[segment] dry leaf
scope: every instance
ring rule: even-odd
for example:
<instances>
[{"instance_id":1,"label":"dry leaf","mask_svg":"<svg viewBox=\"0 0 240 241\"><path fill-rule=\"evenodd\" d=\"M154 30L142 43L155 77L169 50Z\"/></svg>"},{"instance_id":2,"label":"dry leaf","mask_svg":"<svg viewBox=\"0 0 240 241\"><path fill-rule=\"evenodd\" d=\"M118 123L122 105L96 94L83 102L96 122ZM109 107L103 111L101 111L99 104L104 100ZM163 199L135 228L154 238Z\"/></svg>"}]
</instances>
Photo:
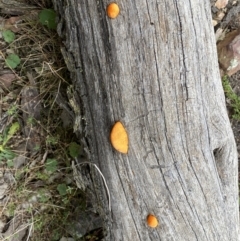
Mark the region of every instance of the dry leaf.
<instances>
[{"instance_id":1,"label":"dry leaf","mask_svg":"<svg viewBox=\"0 0 240 241\"><path fill-rule=\"evenodd\" d=\"M4 29L10 30L16 33L17 32L19 32L21 30L18 25L18 24L22 22L22 21L21 17L15 16L17 17L10 17L9 19L5 20L4 27Z\"/></svg>"},{"instance_id":2,"label":"dry leaf","mask_svg":"<svg viewBox=\"0 0 240 241\"><path fill-rule=\"evenodd\" d=\"M12 83L16 78L15 74L11 73L6 73L2 75L0 75L0 86L5 88L9 88L10 87Z\"/></svg>"}]
</instances>

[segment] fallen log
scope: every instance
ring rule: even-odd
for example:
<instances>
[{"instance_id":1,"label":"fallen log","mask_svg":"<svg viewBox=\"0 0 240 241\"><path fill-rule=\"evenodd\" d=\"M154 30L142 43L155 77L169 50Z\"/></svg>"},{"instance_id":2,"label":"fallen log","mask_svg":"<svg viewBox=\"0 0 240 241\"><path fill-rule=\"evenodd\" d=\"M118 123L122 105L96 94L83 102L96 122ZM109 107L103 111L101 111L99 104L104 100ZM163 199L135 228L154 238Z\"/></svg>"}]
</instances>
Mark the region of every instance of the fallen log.
<instances>
[{"instance_id":1,"label":"fallen log","mask_svg":"<svg viewBox=\"0 0 240 241\"><path fill-rule=\"evenodd\" d=\"M225 100L219 72L214 34L211 19L210 5L208 0L198 1L193 0L166 1L120 0L116 2L121 12L114 19L108 17L106 11L109 1L84 0L80 1L68 0L63 1L53 0L55 8L59 14L58 32L64 40L63 54L72 76L77 106L76 117L76 128L81 134L85 149L88 153L89 161L97 166L101 171L109 188L111 210L109 210L109 197L102 178L96 170L91 168L91 184L97 201L98 212L104 217L107 234L104 240L145 240L206 240L237 241L239 236L238 186L237 151L225 105ZM120 121L128 134L128 149L126 154L116 151L110 143L110 133L113 125ZM148 226L147 218L150 213L157 218L158 225L154 228Z\"/></svg>"}]
</instances>

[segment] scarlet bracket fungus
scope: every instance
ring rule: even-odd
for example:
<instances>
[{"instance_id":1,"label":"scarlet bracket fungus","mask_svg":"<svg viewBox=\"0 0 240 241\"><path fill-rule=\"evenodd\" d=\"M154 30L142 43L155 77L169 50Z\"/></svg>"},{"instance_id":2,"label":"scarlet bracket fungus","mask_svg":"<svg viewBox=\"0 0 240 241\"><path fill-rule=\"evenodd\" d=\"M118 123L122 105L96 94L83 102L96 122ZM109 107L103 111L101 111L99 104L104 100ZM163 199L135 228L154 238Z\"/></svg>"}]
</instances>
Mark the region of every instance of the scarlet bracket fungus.
<instances>
[{"instance_id":1,"label":"scarlet bracket fungus","mask_svg":"<svg viewBox=\"0 0 240 241\"><path fill-rule=\"evenodd\" d=\"M147 222L148 226L152 228L156 228L158 225L158 221L156 217L154 215L150 214L147 216Z\"/></svg>"},{"instance_id":2,"label":"scarlet bracket fungus","mask_svg":"<svg viewBox=\"0 0 240 241\"><path fill-rule=\"evenodd\" d=\"M115 123L111 131L110 136L110 140L113 147L118 151L122 153L127 154L128 150L128 136L127 132L124 127L120 121L119 121Z\"/></svg>"},{"instance_id":3,"label":"scarlet bracket fungus","mask_svg":"<svg viewBox=\"0 0 240 241\"><path fill-rule=\"evenodd\" d=\"M118 16L120 11L119 6L115 3L110 3L107 7L107 13L108 17L113 19L117 17Z\"/></svg>"}]
</instances>

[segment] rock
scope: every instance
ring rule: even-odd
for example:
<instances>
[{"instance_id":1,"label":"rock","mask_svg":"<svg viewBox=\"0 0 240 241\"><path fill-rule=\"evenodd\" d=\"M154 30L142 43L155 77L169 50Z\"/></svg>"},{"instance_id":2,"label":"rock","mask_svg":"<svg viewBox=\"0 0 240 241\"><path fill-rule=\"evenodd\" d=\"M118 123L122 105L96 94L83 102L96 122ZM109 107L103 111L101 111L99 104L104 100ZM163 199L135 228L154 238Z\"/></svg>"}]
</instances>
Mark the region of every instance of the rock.
<instances>
[{"instance_id":1,"label":"rock","mask_svg":"<svg viewBox=\"0 0 240 241\"><path fill-rule=\"evenodd\" d=\"M81 207L76 207L75 211L74 209L74 214L72 218L73 219L65 228L67 231L71 236L80 238L90 231L93 230L100 228L104 226L103 219L96 213L91 210L81 210Z\"/></svg>"},{"instance_id":2,"label":"rock","mask_svg":"<svg viewBox=\"0 0 240 241\"><path fill-rule=\"evenodd\" d=\"M5 182L4 182L0 184L0 199L4 198L5 195L9 185Z\"/></svg>"},{"instance_id":3,"label":"rock","mask_svg":"<svg viewBox=\"0 0 240 241\"><path fill-rule=\"evenodd\" d=\"M220 21L224 18L225 14L224 12L220 11L217 13L216 20L219 21Z\"/></svg>"},{"instance_id":4,"label":"rock","mask_svg":"<svg viewBox=\"0 0 240 241\"><path fill-rule=\"evenodd\" d=\"M215 5L218 9L222 9L222 8L226 7L227 3L228 5L228 0L217 0L215 4Z\"/></svg>"},{"instance_id":5,"label":"rock","mask_svg":"<svg viewBox=\"0 0 240 241\"><path fill-rule=\"evenodd\" d=\"M0 75L0 86L4 88L9 88L14 80L16 80L16 75L12 73L4 73Z\"/></svg>"},{"instance_id":6,"label":"rock","mask_svg":"<svg viewBox=\"0 0 240 241\"><path fill-rule=\"evenodd\" d=\"M13 164L15 169L18 169L23 166L26 162L26 157L21 155L16 157L13 159Z\"/></svg>"},{"instance_id":7,"label":"rock","mask_svg":"<svg viewBox=\"0 0 240 241\"><path fill-rule=\"evenodd\" d=\"M6 183L4 183L0 185L0 198L1 200L4 196L8 188L8 184Z\"/></svg>"},{"instance_id":8,"label":"rock","mask_svg":"<svg viewBox=\"0 0 240 241\"><path fill-rule=\"evenodd\" d=\"M63 127L65 128L70 126L73 125L72 119L71 116L70 116L68 111L64 109L61 114L60 116L63 123Z\"/></svg>"},{"instance_id":9,"label":"rock","mask_svg":"<svg viewBox=\"0 0 240 241\"><path fill-rule=\"evenodd\" d=\"M36 153L40 149L41 145L42 137L41 133L42 131L41 126L37 124L39 123L37 122L41 120L41 112L42 110L41 101L38 89L34 81L33 77L31 73L27 73L27 75L31 84L31 86L25 86L22 88L21 95L21 108L23 112L22 117L24 125L23 131L25 136L27 139L27 143L26 148L30 151L32 155Z\"/></svg>"},{"instance_id":10,"label":"rock","mask_svg":"<svg viewBox=\"0 0 240 241\"><path fill-rule=\"evenodd\" d=\"M13 241L20 241L24 240L24 238L27 232L30 225L29 225L26 223L21 223L21 215L19 215L18 218L13 218L10 223L9 227L5 233L3 233L4 240Z\"/></svg>"},{"instance_id":11,"label":"rock","mask_svg":"<svg viewBox=\"0 0 240 241\"><path fill-rule=\"evenodd\" d=\"M5 170L4 175L4 180L7 184L8 182L8 185L12 186L13 185L17 182L16 181L13 174L10 170Z\"/></svg>"},{"instance_id":12,"label":"rock","mask_svg":"<svg viewBox=\"0 0 240 241\"><path fill-rule=\"evenodd\" d=\"M38 90L36 86L24 86L21 92L21 107L23 111L23 121L27 123L29 117L36 119L34 120L40 120L41 116L41 103Z\"/></svg>"},{"instance_id":13,"label":"rock","mask_svg":"<svg viewBox=\"0 0 240 241\"><path fill-rule=\"evenodd\" d=\"M224 39L217 44L218 56L218 58L221 69L223 69L225 73L229 75L230 76L240 70L240 32L238 29L227 34L226 35Z\"/></svg>"},{"instance_id":14,"label":"rock","mask_svg":"<svg viewBox=\"0 0 240 241\"><path fill-rule=\"evenodd\" d=\"M2 231L3 231L6 224L3 220L0 220L0 233L2 233Z\"/></svg>"},{"instance_id":15,"label":"rock","mask_svg":"<svg viewBox=\"0 0 240 241\"><path fill-rule=\"evenodd\" d=\"M216 32L215 33L216 42L220 41L224 39L226 34L226 30L221 29L223 28L218 28Z\"/></svg>"},{"instance_id":16,"label":"rock","mask_svg":"<svg viewBox=\"0 0 240 241\"><path fill-rule=\"evenodd\" d=\"M215 26L219 23L218 22L217 20L212 20L212 25Z\"/></svg>"}]
</instances>

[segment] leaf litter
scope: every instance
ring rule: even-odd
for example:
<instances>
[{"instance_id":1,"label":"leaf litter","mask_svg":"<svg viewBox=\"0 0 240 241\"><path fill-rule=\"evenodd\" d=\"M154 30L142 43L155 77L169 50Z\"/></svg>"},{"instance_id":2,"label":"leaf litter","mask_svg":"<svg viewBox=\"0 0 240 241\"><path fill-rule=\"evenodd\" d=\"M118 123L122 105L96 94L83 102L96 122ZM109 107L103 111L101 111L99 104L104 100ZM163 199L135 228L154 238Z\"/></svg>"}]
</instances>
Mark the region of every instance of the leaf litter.
<instances>
[{"instance_id":1,"label":"leaf litter","mask_svg":"<svg viewBox=\"0 0 240 241\"><path fill-rule=\"evenodd\" d=\"M59 240L63 237L70 237L79 238L87 230L77 230L78 221L75 212L76 208L83 211L87 207L84 193L78 188L74 179L71 163L73 158L81 154L81 148L71 126L73 122L71 115L64 115L64 120L61 119L62 108L58 96L64 97L66 88L71 85L68 71L62 58L60 49L61 41L58 37L56 31L55 12L47 10L40 17L41 9L51 9L51 1L44 0L33 3L38 5L26 5L22 3L19 8L11 8L1 9L3 14L1 18L0 63L0 211L0 234L1 240L16 240L16 234L18 241L25 240ZM89 222L84 219L85 224ZM71 120L66 120L67 116Z\"/></svg>"}]
</instances>

